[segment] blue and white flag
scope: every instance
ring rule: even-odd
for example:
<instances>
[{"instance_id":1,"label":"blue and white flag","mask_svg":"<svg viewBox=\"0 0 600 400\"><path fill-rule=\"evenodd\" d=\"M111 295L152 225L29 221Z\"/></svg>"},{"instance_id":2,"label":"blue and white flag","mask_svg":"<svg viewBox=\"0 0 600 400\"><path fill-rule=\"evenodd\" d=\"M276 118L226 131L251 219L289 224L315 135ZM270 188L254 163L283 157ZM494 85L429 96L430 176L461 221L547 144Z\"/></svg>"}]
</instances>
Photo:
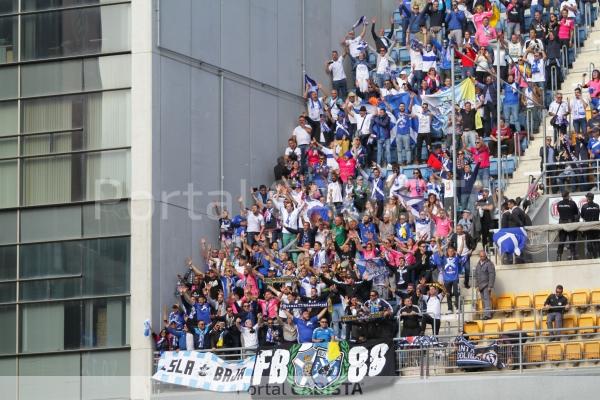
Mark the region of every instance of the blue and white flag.
<instances>
[{"instance_id":1,"label":"blue and white flag","mask_svg":"<svg viewBox=\"0 0 600 400\"><path fill-rule=\"evenodd\" d=\"M316 81L311 78L306 74L304 74L304 80L305 88L307 84L310 86L308 92L313 92L313 91L318 93L318 85Z\"/></svg>"},{"instance_id":2,"label":"blue and white flag","mask_svg":"<svg viewBox=\"0 0 600 400\"><path fill-rule=\"evenodd\" d=\"M398 196L403 203L404 203L406 207L416 218L420 218L420 211L422 210L424 203L424 197L416 197L414 198L404 194L400 193L399 192Z\"/></svg>"},{"instance_id":3,"label":"blue and white flag","mask_svg":"<svg viewBox=\"0 0 600 400\"><path fill-rule=\"evenodd\" d=\"M225 361L213 353L196 351L180 351L178 352L164 352L159 360L157 371L152 378L157 381L211 391L224 392L247 391L250 387L256 356L250 356L238 362L231 362Z\"/></svg>"},{"instance_id":4,"label":"blue and white flag","mask_svg":"<svg viewBox=\"0 0 600 400\"><path fill-rule=\"evenodd\" d=\"M404 103L406 112L408 112L408 107L410 103L410 93L405 92L395 95L391 95L385 96L385 101L388 103L395 115L398 115L399 105ZM418 133L418 118L411 118L410 123L410 137L413 144L415 144ZM413 106L415 111L420 110L421 101L416 95L413 100ZM392 130L392 135L395 136L396 134L396 128L395 124Z\"/></svg>"},{"instance_id":5,"label":"blue and white flag","mask_svg":"<svg viewBox=\"0 0 600 400\"><path fill-rule=\"evenodd\" d=\"M493 241L500 250L501 254L513 254L520 256L527 243L527 231L523 228L502 228L493 235Z\"/></svg>"},{"instance_id":6,"label":"blue and white flag","mask_svg":"<svg viewBox=\"0 0 600 400\"><path fill-rule=\"evenodd\" d=\"M354 30L359 26L362 24L365 24L366 26L365 20L366 22L366 18L365 16L361 16L355 23L352 27L352 30Z\"/></svg>"}]
</instances>

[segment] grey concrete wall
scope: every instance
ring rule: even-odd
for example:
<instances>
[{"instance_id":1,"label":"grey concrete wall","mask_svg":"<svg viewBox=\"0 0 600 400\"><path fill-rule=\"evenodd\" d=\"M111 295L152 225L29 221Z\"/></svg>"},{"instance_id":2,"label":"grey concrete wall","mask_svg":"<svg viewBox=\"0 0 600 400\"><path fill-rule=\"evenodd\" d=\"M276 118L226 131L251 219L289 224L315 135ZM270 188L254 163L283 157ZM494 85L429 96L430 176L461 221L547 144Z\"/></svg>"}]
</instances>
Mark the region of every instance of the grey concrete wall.
<instances>
[{"instance_id":1,"label":"grey concrete wall","mask_svg":"<svg viewBox=\"0 0 600 400\"><path fill-rule=\"evenodd\" d=\"M206 214L211 202L220 198L212 192L220 189L220 79L223 74L223 138L225 151L223 157L223 188L234 203L234 213L238 210L235 200L241 192L248 198L250 187L272 183L274 161L283 151L299 114L305 108L301 99L303 70L326 86L330 84L323 67L333 49L341 50L339 42L360 15L376 16L381 23L383 14L386 28L396 2L390 0L159 0L155 51L159 59L155 65L153 95L157 106L153 136L153 189L156 211L153 227L156 243L153 249L153 259L161 265L158 276L161 305L173 302L175 270L183 271L184 258L190 254L199 263L198 239L204 236L215 243L217 234L216 222L208 219ZM189 197L182 193L188 189L188 183L201 192L189 203ZM204 215L201 220L193 220L189 214ZM154 314L158 313L158 306L154 305ZM369 32L366 38L373 43Z\"/></svg>"}]
</instances>

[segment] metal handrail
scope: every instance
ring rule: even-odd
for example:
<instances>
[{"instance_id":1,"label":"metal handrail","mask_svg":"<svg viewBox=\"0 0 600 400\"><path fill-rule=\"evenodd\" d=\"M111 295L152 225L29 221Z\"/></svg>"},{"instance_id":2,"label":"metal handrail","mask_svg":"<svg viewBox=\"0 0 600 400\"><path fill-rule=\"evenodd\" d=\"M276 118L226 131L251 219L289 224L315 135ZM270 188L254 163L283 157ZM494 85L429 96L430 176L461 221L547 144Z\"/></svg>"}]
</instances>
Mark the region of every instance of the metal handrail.
<instances>
[{"instance_id":1,"label":"metal handrail","mask_svg":"<svg viewBox=\"0 0 600 400\"><path fill-rule=\"evenodd\" d=\"M567 76L569 71L568 68L568 49L566 45L561 46L561 65L563 69L563 77Z\"/></svg>"}]
</instances>

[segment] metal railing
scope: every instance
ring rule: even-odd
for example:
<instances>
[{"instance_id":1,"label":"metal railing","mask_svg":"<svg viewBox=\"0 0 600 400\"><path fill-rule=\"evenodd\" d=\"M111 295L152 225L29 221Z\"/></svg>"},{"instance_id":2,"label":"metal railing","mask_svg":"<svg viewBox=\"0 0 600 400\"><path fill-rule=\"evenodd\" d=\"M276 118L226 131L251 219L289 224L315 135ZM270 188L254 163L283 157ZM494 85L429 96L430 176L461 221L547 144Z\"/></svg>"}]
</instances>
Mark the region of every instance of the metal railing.
<instances>
[{"instance_id":1,"label":"metal railing","mask_svg":"<svg viewBox=\"0 0 600 400\"><path fill-rule=\"evenodd\" d=\"M587 160L547 163L545 165L545 171L542 173L545 175L544 184L544 194L557 193L561 191L566 187L569 191L574 192L573 186L576 190L579 186L579 191L596 190L600 190L600 159L594 160Z\"/></svg>"}]
</instances>

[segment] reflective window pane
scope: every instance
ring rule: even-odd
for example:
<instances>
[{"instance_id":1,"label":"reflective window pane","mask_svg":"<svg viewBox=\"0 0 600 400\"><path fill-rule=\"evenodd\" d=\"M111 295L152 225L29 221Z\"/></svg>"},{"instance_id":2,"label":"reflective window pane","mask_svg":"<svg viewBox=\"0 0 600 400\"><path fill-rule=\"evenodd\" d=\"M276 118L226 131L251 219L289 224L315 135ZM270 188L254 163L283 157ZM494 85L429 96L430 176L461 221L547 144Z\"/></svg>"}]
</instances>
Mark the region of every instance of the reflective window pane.
<instances>
[{"instance_id":1,"label":"reflective window pane","mask_svg":"<svg viewBox=\"0 0 600 400\"><path fill-rule=\"evenodd\" d=\"M30 155L75 150L91 150L115 147L126 147L130 145L130 129L131 125L130 104L130 90L119 90L100 93L91 93L86 95L54 97L48 98L22 101L22 107L21 120L23 133L41 133L50 131L60 131L47 135L37 136L30 136L24 139L23 154ZM61 131L71 131L75 129L79 130L71 134ZM2 116L0 107L0 118Z\"/></svg>"},{"instance_id":2,"label":"reflective window pane","mask_svg":"<svg viewBox=\"0 0 600 400\"><path fill-rule=\"evenodd\" d=\"M129 202L120 202L115 204L99 203L83 206L83 237L92 237L112 235L126 235L130 234L130 227L129 206Z\"/></svg>"},{"instance_id":3,"label":"reflective window pane","mask_svg":"<svg viewBox=\"0 0 600 400\"><path fill-rule=\"evenodd\" d=\"M18 95L17 89L18 75L17 67L4 67L0 69L0 100L16 98Z\"/></svg>"},{"instance_id":4,"label":"reflective window pane","mask_svg":"<svg viewBox=\"0 0 600 400\"><path fill-rule=\"evenodd\" d=\"M66 242L45 243L20 246L20 278L50 277L54 276L73 275L81 274L82 268L84 248L80 241L70 241Z\"/></svg>"},{"instance_id":5,"label":"reflective window pane","mask_svg":"<svg viewBox=\"0 0 600 400\"><path fill-rule=\"evenodd\" d=\"M81 226L81 207L76 206L74 207L61 207L37 209L22 210L21 215L21 241L24 242L65 239L70 238L80 238L82 233Z\"/></svg>"},{"instance_id":6,"label":"reflective window pane","mask_svg":"<svg viewBox=\"0 0 600 400\"><path fill-rule=\"evenodd\" d=\"M120 150L118 151L107 151L87 154L85 162L86 172L86 200L92 200L116 199L129 197L130 191L130 150Z\"/></svg>"},{"instance_id":7,"label":"reflective window pane","mask_svg":"<svg viewBox=\"0 0 600 400\"><path fill-rule=\"evenodd\" d=\"M13 138L0 138L0 158L4 158L15 157L17 156L17 139L13 137Z\"/></svg>"},{"instance_id":8,"label":"reflective window pane","mask_svg":"<svg viewBox=\"0 0 600 400\"><path fill-rule=\"evenodd\" d=\"M17 171L17 160L6 160L4 161L0 161L0 208L16 207L18 200Z\"/></svg>"},{"instance_id":9,"label":"reflective window pane","mask_svg":"<svg viewBox=\"0 0 600 400\"><path fill-rule=\"evenodd\" d=\"M21 132L26 133L34 133L52 131L66 131L81 128L83 127L83 96L63 96L58 97L28 100L22 101L21 120Z\"/></svg>"},{"instance_id":10,"label":"reflective window pane","mask_svg":"<svg viewBox=\"0 0 600 400\"><path fill-rule=\"evenodd\" d=\"M7 306L0 306L0 325L2 328L2 340L0 340L0 354L12 354L16 353L16 306L12 305ZM2 376L1 371L0 369L0 376Z\"/></svg>"},{"instance_id":11,"label":"reflective window pane","mask_svg":"<svg viewBox=\"0 0 600 400\"><path fill-rule=\"evenodd\" d=\"M22 352L38 352L59 351L69 349L75 349L80 347L81 339L81 302L73 301L75 302L23 304L20 308L20 337L21 335L20 347Z\"/></svg>"},{"instance_id":12,"label":"reflective window pane","mask_svg":"<svg viewBox=\"0 0 600 400\"><path fill-rule=\"evenodd\" d=\"M79 92L83 89L82 65L82 60L71 60L67 61L43 63L38 64L24 65L21 69L21 96L28 97L67 93Z\"/></svg>"},{"instance_id":13,"label":"reflective window pane","mask_svg":"<svg viewBox=\"0 0 600 400\"><path fill-rule=\"evenodd\" d=\"M14 282L10 283L0 283L0 303L12 303L16 301L16 284L17 283Z\"/></svg>"},{"instance_id":14,"label":"reflective window pane","mask_svg":"<svg viewBox=\"0 0 600 400\"><path fill-rule=\"evenodd\" d=\"M0 244L11 244L17 242L17 215L16 211L8 211L4 212L0 212L0 225L3 229L0 229Z\"/></svg>"},{"instance_id":15,"label":"reflective window pane","mask_svg":"<svg viewBox=\"0 0 600 400\"><path fill-rule=\"evenodd\" d=\"M88 91L93 90L101 90L121 88L126 88L131 86L131 58L129 54L121 55L84 59L84 90Z\"/></svg>"},{"instance_id":16,"label":"reflective window pane","mask_svg":"<svg viewBox=\"0 0 600 400\"><path fill-rule=\"evenodd\" d=\"M67 278L65 279L58 279L29 281L21 282L19 294L21 301L26 301L47 300L76 298L81 296L81 278Z\"/></svg>"},{"instance_id":17,"label":"reflective window pane","mask_svg":"<svg viewBox=\"0 0 600 400\"><path fill-rule=\"evenodd\" d=\"M23 205L58 204L81 200L81 190L80 155L63 155L52 157L43 157L28 159L24 159L22 163L22 181Z\"/></svg>"},{"instance_id":18,"label":"reflective window pane","mask_svg":"<svg viewBox=\"0 0 600 400\"><path fill-rule=\"evenodd\" d=\"M17 101L9 101L7 102L0 102L0 136L10 135L14 135L18 133L18 116Z\"/></svg>"},{"instance_id":19,"label":"reflective window pane","mask_svg":"<svg viewBox=\"0 0 600 400\"><path fill-rule=\"evenodd\" d=\"M16 62L18 61L18 49L17 44L18 36L17 32L18 28L18 20L16 16L9 17L0 17L0 64L4 64Z\"/></svg>"},{"instance_id":20,"label":"reflective window pane","mask_svg":"<svg viewBox=\"0 0 600 400\"><path fill-rule=\"evenodd\" d=\"M85 256L83 275L84 279L84 295L130 294L130 237L125 238L111 238L86 241L87 250Z\"/></svg>"},{"instance_id":21,"label":"reflective window pane","mask_svg":"<svg viewBox=\"0 0 600 400\"><path fill-rule=\"evenodd\" d=\"M37 155L68 152L73 151L82 150L81 143L82 130L77 131L67 132L58 132L54 133L25 136L22 139L22 155Z\"/></svg>"},{"instance_id":22,"label":"reflective window pane","mask_svg":"<svg viewBox=\"0 0 600 400\"><path fill-rule=\"evenodd\" d=\"M90 352L81 353L82 366L81 375L87 377L95 377L102 376L104 379L82 379L82 394L84 399L121 399L130 398L129 378L130 374L130 352L126 350L124 351L112 351Z\"/></svg>"},{"instance_id":23,"label":"reflective window pane","mask_svg":"<svg viewBox=\"0 0 600 400\"><path fill-rule=\"evenodd\" d=\"M129 24L130 4L76 9L26 15L22 16L22 37L23 59L28 60L91 54L107 53L130 50L130 29Z\"/></svg>"},{"instance_id":24,"label":"reflective window pane","mask_svg":"<svg viewBox=\"0 0 600 400\"><path fill-rule=\"evenodd\" d=\"M85 347L110 347L123 346L127 343L126 332L127 317L126 308L126 299L101 299L84 301L84 328L83 341L82 345Z\"/></svg>"},{"instance_id":25,"label":"reflective window pane","mask_svg":"<svg viewBox=\"0 0 600 400\"><path fill-rule=\"evenodd\" d=\"M29 11L54 9L79 6L83 5L96 4L102 4L115 2L119 2L122 0L22 0L22 11ZM15 0L8 0L11 1L17 1Z\"/></svg>"},{"instance_id":26,"label":"reflective window pane","mask_svg":"<svg viewBox=\"0 0 600 400\"><path fill-rule=\"evenodd\" d=\"M84 145L86 149L99 149L115 147L123 147L130 146L131 113L130 100L130 90L120 90L100 93L95 93L87 95L86 99L85 120L85 136Z\"/></svg>"},{"instance_id":27,"label":"reflective window pane","mask_svg":"<svg viewBox=\"0 0 600 400\"><path fill-rule=\"evenodd\" d=\"M18 0L0 0L0 14L5 14L16 13L18 10Z\"/></svg>"},{"instance_id":28,"label":"reflective window pane","mask_svg":"<svg viewBox=\"0 0 600 400\"><path fill-rule=\"evenodd\" d=\"M16 256L17 250L16 246L2 246L0 249L0 280L11 280L16 278Z\"/></svg>"}]
</instances>

